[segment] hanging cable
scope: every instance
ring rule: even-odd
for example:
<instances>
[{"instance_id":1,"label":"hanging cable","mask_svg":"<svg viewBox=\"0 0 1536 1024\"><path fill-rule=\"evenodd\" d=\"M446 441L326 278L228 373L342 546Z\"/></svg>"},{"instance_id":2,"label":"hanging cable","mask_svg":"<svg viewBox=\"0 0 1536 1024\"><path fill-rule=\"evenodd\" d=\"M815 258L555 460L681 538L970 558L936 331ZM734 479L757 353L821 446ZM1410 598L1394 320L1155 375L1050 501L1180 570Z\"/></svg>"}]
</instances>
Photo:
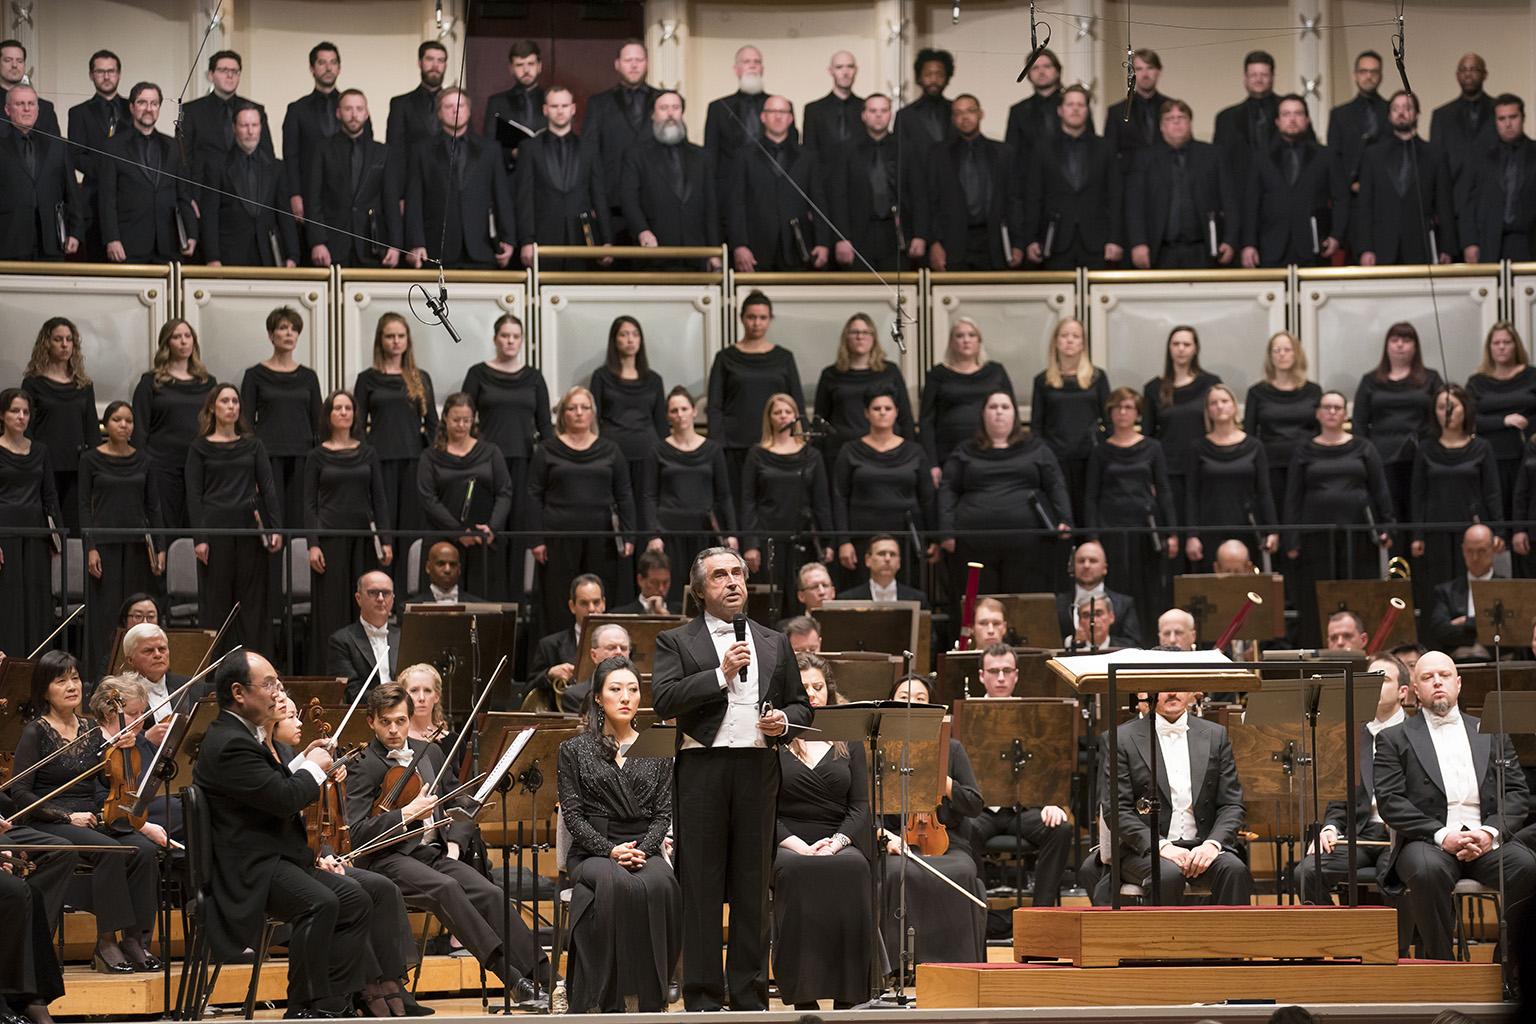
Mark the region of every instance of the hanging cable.
<instances>
[{"instance_id":1,"label":"hanging cable","mask_svg":"<svg viewBox=\"0 0 1536 1024\"><path fill-rule=\"evenodd\" d=\"M1021 71L1016 79L1016 83L1022 83L1034 65L1049 46L1052 36L1052 31L1049 23L1041 22L1037 17L1035 0L1031 0L1029 5L1030 13L1030 40L1031 50ZM1044 28L1044 40L1040 39L1040 28Z\"/></svg>"}]
</instances>

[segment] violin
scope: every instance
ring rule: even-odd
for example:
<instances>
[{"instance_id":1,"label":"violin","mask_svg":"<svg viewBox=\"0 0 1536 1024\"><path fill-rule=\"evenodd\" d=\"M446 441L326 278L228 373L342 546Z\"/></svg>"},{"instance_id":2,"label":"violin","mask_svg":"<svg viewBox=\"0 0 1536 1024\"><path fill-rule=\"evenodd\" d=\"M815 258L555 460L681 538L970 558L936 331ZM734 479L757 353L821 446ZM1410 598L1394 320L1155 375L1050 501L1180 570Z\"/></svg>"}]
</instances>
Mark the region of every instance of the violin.
<instances>
[{"instance_id":1,"label":"violin","mask_svg":"<svg viewBox=\"0 0 1536 1024\"><path fill-rule=\"evenodd\" d=\"M421 748L416 752L408 765L395 764L387 769L378 794L370 810L370 817L395 810L409 803L420 795L423 781L417 767L426 751L446 730L446 726L439 725Z\"/></svg>"},{"instance_id":2,"label":"violin","mask_svg":"<svg viewBox=\"0 0 1536 1024\"><path fill-rule=\"evenodd\" d=\"M346 811L346 794L344 781L337 778L341 770L357 762L367 752L364 745L358 744L334 756L332 766L322 784L319 799L304 810L306 832L310 846L316 856L345 855L351 851L350 828Z\"/></svg>"},{"instance_id":3,"label":"violin","mask_svg":"<svg viewBox=\"0 0 1536 1024\"><path fill-rule=\"evenodd\" d=\"M109 791L104 801L101 816L103 823L110 825L127 825L138 831L148 820L148 808L140 815L133 815L130 809L136 801L137 790L143 767L142 755L136 742L128 747L107 746L104 757L109 783ZM120 698L115 701L118 717L119 736L128 727L124 701Z\"/></svg>"},{"instance_id":4,"label":"violin","mask_svg":"<svg viewBox=\"0 0 1536 1024\"><path fill-rule=\"evenodd\" d=\"M939 821L935 810L931 812L913 812L907 816L903 832L904 840L908 846L924 856L937 857L947 852L950 842L947 828Z\"/></svg>"}]
</instances>

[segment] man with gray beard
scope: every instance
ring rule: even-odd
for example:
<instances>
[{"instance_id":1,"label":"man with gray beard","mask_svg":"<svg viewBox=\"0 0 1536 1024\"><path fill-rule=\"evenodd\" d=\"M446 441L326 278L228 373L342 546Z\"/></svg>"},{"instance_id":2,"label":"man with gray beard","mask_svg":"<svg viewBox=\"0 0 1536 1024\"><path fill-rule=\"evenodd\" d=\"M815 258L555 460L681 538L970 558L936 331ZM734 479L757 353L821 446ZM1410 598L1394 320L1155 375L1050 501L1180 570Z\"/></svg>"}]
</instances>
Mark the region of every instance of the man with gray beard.
<instances>
[{"instance_id":1,"label":"man with gray beard","mask_svg":"<svg viewBox=\"0 0 1536 1024\"><path fill-rule=\"evenodd\" d=\"M641 246L719 246L721 238L715 183L704 149L687 141L683 120L684 100L675 90L658 93L652 109L650 138L645 139L626 153L622 176L621 197L624 219ZM710 269L719 269L719 258L711 258ZM672 269L695 269L685 264Z\"/></svg>"},{"instance_id":2,"label":"man with gray beard","mask_svg":"<svg viewBox=\"0 0 1536 1024\"><path fill-rule=\"evenodd\" d=\"M764 137L764 131L761 115L767 100L764 81L762 53L755 46L745 45L736 51L733 68L739 84L736 92L714 100L708 106L705 130L704 145L718 193L724 196L734 161L745 151L755 148L756 142ZM798 134L792 122L788 129L791 140L798 142Z\"/></svg>"}]
</instances>

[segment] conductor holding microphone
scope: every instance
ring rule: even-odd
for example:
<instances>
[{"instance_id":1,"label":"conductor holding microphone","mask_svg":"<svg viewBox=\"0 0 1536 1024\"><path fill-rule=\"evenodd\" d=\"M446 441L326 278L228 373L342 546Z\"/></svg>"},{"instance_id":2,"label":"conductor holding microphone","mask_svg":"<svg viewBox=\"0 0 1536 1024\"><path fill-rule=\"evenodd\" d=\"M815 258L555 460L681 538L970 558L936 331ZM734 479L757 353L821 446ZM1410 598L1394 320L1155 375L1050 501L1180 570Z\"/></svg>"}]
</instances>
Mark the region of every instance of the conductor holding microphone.
<instances>
[{"instance_id":1,"label":"conductor holding microphone","mask_svg":"<svg viewBox=\"0 0 1536 1024\"><path fill-rule=\"evenodd\" d=\"M674 816L677 845L677 871L683 893L683 1000L687 1011L721 1010L728 1002L733 1011L766 1010L768 994L768 892L775 841L776 804L780 781L779 759L771 745L790 739L791 726L807 726L813 717L787 636L746 619L747 570L743 557L727 547L713 547L700 552L691 565L689 585L705 612L685 625L658 635L652 682L656 715L677 721ZM722 906L731 906L730 940L721 977Z\"/></svg>"}]
</instances>

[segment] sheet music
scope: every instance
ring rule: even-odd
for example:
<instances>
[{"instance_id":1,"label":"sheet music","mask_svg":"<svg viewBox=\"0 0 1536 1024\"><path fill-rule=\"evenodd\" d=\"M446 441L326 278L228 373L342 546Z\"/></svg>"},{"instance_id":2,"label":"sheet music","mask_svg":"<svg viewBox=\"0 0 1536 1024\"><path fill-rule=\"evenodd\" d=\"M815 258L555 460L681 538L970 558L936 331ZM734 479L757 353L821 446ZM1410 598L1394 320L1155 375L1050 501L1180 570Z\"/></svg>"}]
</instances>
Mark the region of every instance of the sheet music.
<instances>
[{"instance_id":1,"label":"sheet music","mask_svg":"<svg viewBox=\"0 0 1536 1024\"><path fill-rule=\"evenodd\" d=\"M473 800L476 805L483 804L498 781L509 769L530 741L537 729L530 727L523 730L515 737L474 795Z\"/></svg>"},{"instance_id":2,"label":"sheet music","mask_svg":"<svg viewBox=\"0 0 1536 1024\"><path fill-rule=\"evenodd\" d=\"M1212 662L1231 662L1227 656L1217 651L1166 651L1131 649L1125 649L1108 654L1086 655L1062 655L1058 660L1079 676L1107 674L1110 665L1118 663L1149 663L1166 664L1173 667L1191 663L1208 665Z\"/></svg>"}]
</instances>

